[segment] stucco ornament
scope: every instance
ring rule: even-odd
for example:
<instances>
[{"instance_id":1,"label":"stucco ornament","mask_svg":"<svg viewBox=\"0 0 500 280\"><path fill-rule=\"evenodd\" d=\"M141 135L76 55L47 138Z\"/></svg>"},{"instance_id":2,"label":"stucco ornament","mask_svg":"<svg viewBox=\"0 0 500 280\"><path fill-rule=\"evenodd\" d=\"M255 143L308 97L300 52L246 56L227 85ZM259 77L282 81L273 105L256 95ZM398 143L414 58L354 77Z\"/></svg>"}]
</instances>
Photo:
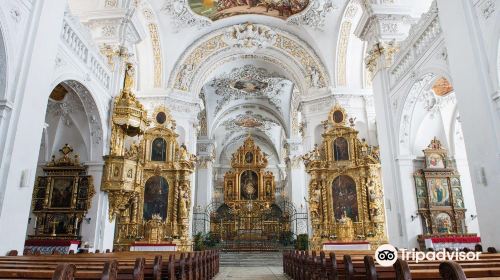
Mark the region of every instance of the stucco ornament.
<instances>
[{"instance_id":1,"label":"stucco ornament","mask_svg":"<svg viewBox=\"0 0 500 280\"><path fill-rule=\"evenodd\" d=\"M332 0L315 0L310 2L310 5L302 12L289 18L286 22L297 25L303 25L315 28L320 28L325 26L325 20L327 16L335 7Z\"/></svg>"},{"instance_id":2,"label":"stucco ornament","mask_svg":"<svg viewBox=\"0 0 500 280\"><path fill-rule=\"evenodd\" d=\"M243 50L248 53L252 53L259 49L267 48L273 45L276 41L277 34L272 30L265 26L248 23L247 24L237 25L228 28L223 38L224 42L228 45L234 48L238 48Z\"/></svg>"},{"instance_id":3,"label":"stucco ornament","mask_svg":"<svg viewBox=\"0 0 500 280\"><path fill-rule=\"evenodd\" d=\"M236 25L219 29L208 34L196 41L183 55L176 64L169 81L169 87L182 91L194 91L201 90L192 88L196 84L199 77L203 77L202 69L211 68L207 65L214 65L226 54L231 54L234 48L248 48L249 51L264 50L275 55L280 55L290 58L289 63L298 68L301 76L308 77L306 86L311 87L322 88L328 86L330 83L327 71L321 60L310 46L299 38L285 31L272 27L260 24L244 23L245 24Z\"/></svg>"},{"instance_id":4,"label":"stucco ornament","mask_svg":"<svg viewBox=\"0 0 500 280\"><path fill-rule=\"evenodd\" d=\"M211 25L212 22L208 19L204 17L195 14L190 8L187 0L166 0L164 5L162 9L164 12L172 17L172 23L177 30L194 26L199 28Z\"/></svg>"}]
</instances>

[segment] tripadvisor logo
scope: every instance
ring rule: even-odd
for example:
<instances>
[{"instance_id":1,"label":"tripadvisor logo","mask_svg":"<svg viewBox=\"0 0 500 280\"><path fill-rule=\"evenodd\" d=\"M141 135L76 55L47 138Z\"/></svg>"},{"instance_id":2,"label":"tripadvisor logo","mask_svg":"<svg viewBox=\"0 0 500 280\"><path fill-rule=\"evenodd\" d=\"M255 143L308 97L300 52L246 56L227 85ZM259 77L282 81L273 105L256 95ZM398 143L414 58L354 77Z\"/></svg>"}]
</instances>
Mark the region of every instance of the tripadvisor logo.
<instances>
[{"instance_id":1,"label":"tripadvisor logo","mask_svg":"<svg viewBox=\"0 0 500 280\"><path fill-rule=\"evenodd\" d=\"M465 252L453 251L449 252L445 250L434 252L435 251L427 252L417 251L414 249L410 250L404 249L399 250L400 256L403 261L415 261L416 263L427 260L430 261L445 261L449 260L460 261L474 261L479 259L481 252ZM384 244L377 248L375 255L375 259L379 265L386 267L392 266L397 260L398 256L398 250L393 246L389 244Z\"/></svg>"},{"instance_id":2,"label":"tripadvisor logo","mask_svg":"<svg viewBox=\"0 0 500 280\"><path fill-rule=\"evenodd\" d=\"M375 253L375 259L379 265L386 267L392 266L397 260L398 254L398 253L395 247L389 244L385 244L378 247Z\"/></svg>"}]
</instances>

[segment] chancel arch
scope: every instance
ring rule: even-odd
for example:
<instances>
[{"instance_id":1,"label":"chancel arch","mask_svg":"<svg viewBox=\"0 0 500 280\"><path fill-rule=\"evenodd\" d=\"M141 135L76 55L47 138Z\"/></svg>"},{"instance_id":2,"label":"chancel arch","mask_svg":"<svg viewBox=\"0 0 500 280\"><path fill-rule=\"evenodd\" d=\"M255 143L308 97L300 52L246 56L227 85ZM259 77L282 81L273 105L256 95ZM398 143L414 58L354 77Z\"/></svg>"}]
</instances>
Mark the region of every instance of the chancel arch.
<instances>
[{"instance_id":1,"label":"chancel arch","mask_svg":"<svg viewBox=\"0 0 500 280\"><path fill-rule=\"evenodd\" d=\"M206 35L193 44L182 56L177 63L169 79L169 87L182 91L199 92L214 65L228 57L241 55L242 51L257 57L262 53L272 53L288 66L292 70L302 92L307 92L307 88L314 87L321 88L330 86L329 76L320 59L308 45L297 37L278 28L273 28L260 24L245 23L219 29ZM297 78L310 76L307 80ZM268 60L272 61L274 56L269 56ZM243 40L247 39L248 43L243 44ZM268 55L263 55L264 61Z\"/></svg>"}]
</instances>

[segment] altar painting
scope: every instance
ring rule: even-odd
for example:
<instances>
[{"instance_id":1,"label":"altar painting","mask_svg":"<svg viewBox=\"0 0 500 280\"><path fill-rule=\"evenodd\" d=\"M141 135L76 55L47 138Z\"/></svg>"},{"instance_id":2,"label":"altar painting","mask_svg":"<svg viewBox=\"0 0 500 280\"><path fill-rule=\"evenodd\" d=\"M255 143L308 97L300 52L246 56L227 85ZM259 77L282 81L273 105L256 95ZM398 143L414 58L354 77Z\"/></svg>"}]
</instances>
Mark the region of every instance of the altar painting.
<instances>
[{"instance_id":1,"label":"altar painting","mask_svg":"<svg viewBox=\"0 0 500 280\"><path fill-rule=\"evenodd\" d=\"M450 233L452 227L452 223L450 215L446 213L440 213L435 217L437 231L440 233Z\"/></svg>"},{"instance_id":2,"label":"altar painting","mask_svg":"<svg viewBox=\"0 0 500 280\"><path fill-rule=\"evenodd\" d=\"M345 138L341 137L335 139L333 146L335 160L338 161L349 160L349 146L348 142Z\"/></svg>"},{"instance_id":3,"label":"altar painting","mask_svg":"<svg viewBox=\"0 0 500 280\"><path fill-rule=\"evenodd\" d=\"M152 145L151 160L154 161L165 161L166 159L166 142L165 140L161 138L158 138L153 141Z\"/></svg>"},{"instance_id":4,"label":"altar painting","mask_svg":"<svg viewBox=\"0 0 500 280\"><path fill-rule=\"evenodd\" d=\"M144 203L143 216L145 220L149 220L155 215L159 215L163 221L166 217L167 212L168 196L168 184L164 177L156 176L149 179L146 183L144 193Z\"/></svg>"},{"instance_id":5,"label":"altar painting","mask_svg":"<svg viewBox=\"0 0 500 280\"><path fill-rule=\"evenodd\" d=\"M431 202L432 206L450 206L450 197L448 185L447 180L446 178L430 178L432 179L428 179L428 184L430 192Z\"/></svg>"},{"instance_id":6,"label":"altar painting","mask_svg":"<svg viewBox=\"0 0 500 280\"><path fill-rule=\"evenodd\" d=\"M343 175L336 178L333 182L333 206L334 210L335 220L339 220L343 218L347 217L354 221L358 221L358 206L356 184L352 178L348 176Z\"/></svg>"},{"instance_id":7,"label":"altar painting","mask_svg":"<svg viewBox=\"0 0 500 280\"><path fill-rule=\"evenodd\" d=\"M49 205L53 208L67 208L71 207L72 198L74 183L74 177L57 177L53 179L52 187L51 200L50 198L51 204Z\"/></svg>"},{"instance_id":8,"label":"altar painting","mask_svg":"<svg viewBox=\"0 0 500 280\"><path fill-rule=\"evenodd\" d=\"M240 185L241 189L240 191L242 200L253 200L257 198L259 196L258 191L258 177L256 173L250 170L247 170L242 173L240 180Z\"/></svg>"},{"instance_id":9,"label":"altar painting","mask_svg":"<svg viewBox=\"0 0 500 280\"><path fill-rule=\"evenodd\" d=\"M248 14L254 14L270 16L285 19L293 15L301 12L307 8L309 4L309 0L188 0L188 3L191 9L197 14L207 17L213 21L233 16Z\"/></svg>"},{"instance_id":10,"label":"altar painting","mask_svg":"<svg viewBox=\"0 0 500 280\"><path fill-rule=\"evenodd\" d=\"M442 156L438 154L429 154L431 155L427 156L427 167L430 168L445 168L444 162Z\"/></svg>"}]
</instances>

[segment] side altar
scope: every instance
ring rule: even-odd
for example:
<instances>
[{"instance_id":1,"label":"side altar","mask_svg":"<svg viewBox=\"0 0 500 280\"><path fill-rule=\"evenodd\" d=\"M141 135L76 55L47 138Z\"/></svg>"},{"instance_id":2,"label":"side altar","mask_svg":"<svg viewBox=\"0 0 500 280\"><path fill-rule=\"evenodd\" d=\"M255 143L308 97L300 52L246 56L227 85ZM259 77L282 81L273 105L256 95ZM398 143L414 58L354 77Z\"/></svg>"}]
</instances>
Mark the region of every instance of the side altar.
<instances>
[{"instance_id":1,"label":"side altar","mask_svg":"<svg viewBox=\"0 0 500 280\"><path fill-rule=\"evenodd\" d=\"M343 244L352 249L353 245L361 250L370 249L370 244L380 244L386 242L384 205L380 174L380 165L378 148L369 146L364 140L358 139L358 132L354 128L354 119L350 118L348 126L347 115L344 109L336 104L330 113L328 120L323 122L325 131L321 145L316 145L313 151L303 156L306 170L310 176L309 190L309 205L312 229L311 247L315 250L327 249L331 244L335 245L336 249L345 248Z\"/></svg>"},{"instance_id":2,"label":"side altar","mask_svg":"<svg viewBox=\"0 0 500 280\"><path fill-rule=\"evenodd\" d=\"M95 193L94 189L92 176L87 175L87 168L79 162L79 155L73 155L73 148L66 143L59 151L62 155L58 158L52 155L52 160L43 167L44 175L37 176L32 197L32 211L35 217L35 230L33 234L29 236L25 243L25 250L35 251L45 254L51 254L55 252L68 254L70 250L76 252L81 241L81 224L84 218L91 206L91 200Z\"/></svg>"},{"instance_id":3,"label":"side altar","mask_svg":"<svg viewBox=\"0 0 500 280\"><path fill-rule=\"evenodd\" d=\"M429 248L436 250L446 248L461 249L465 248L474 249L475 245L481 243L481 239L475 233L468 233L465 221L466 213L460 175L454 165L453 160L448 157L448 151L444 149L440 141L435 137L424 151L424 168L419 169L414 173L415 185L418 209L418 214L422 223L423 234L419 235L417 239L422 250Z\"/></svg>"},{"instance_id":4,"label":"side altar","mask_svg":"<svg viewBox=\"0 0 500 280\"><path fill-rule=\"evenodd\" d=\"M195 166L195 156L188 153L185 146L177 142L176 123L167 108L159 105L150 116L132 92L134 82L135 72L133 65L128 64L125 77L124 88L119 96L115 99L112 117L112 131L109 155L104 157L105 163L102 186L102 190L108 193L109 205L109 215L110 221L116 219L116 228L114 242L115 249L127 250L142 247L153 247L158 248L158 244L184 251L191 250L191 243L189 239L189 216L191 200L191 185L190 178Z\"/></svg>"}]
</instances>

